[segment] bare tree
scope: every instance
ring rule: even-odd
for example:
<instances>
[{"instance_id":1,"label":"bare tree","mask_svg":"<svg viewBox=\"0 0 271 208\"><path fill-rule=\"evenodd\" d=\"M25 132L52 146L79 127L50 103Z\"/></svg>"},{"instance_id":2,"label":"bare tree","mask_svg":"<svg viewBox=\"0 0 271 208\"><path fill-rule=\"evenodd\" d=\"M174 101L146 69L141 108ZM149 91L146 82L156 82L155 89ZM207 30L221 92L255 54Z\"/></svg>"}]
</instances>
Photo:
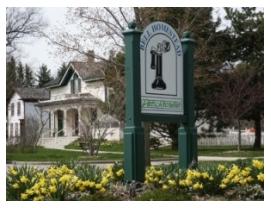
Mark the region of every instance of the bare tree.
<instances>
[{"instance_id":1,"label":"bare tree","mask_svg":"<svg viewBox=\"0 0 271 208\"><path fill-rule=\"evenodd\" d=\"M23 151L25 147L30 148L33 150L36 148L39 141L43 133L45 127L49 119L48 113L47 112L43 112L38 109L38 107L35 107L35 115L38 115L36 116L32 116L28 118L26 118L24 122L24 126L22 130L22 134L19 141L19 146L20 146Z\"/></svg>"},{"instance_id":2,"label":"bare tree","mask_svg":"<svg viewBox=\"0 0 271 208\"><path fill-rule=\"evenodd\" d=\"M99 149L102 142L103 141L105 141L107 134L108 136L111 132L109 129L108 121L107 120L108 114L104 114L104 115L98 117L96 109L92 108L85 108L84 111L80 120L80 124L81 147L86 150L90 156L98 155Z\"/></svg>"},{"instance_id":3,"label":"bare tree","mask_svg":"<svg viewBox=\"0 0 271 208\"><path fill-rule=\"evenodd\" d=\"M79 7L77 8L69 8L66 15L68 20L69 30L61 26L56 28L48 34L43 34L49 41L51 43L57 47L59 54L74 56L86 55L88 51L93 48L100 48L99 53L94 54L95 58L100 60L109 61L113 64L117 64L106 58L109 55L110 51L123 51L124 47L123 36L122 32L127 28L128 22L134 20L134 15L133 8L110 8L106 7L100 8Z\"/></svg>"},{"instance_id":4,"label":"bare tree","mask_svg":"<svg viewBox=\"0 0 271 208\"><path fill-rule=\"evenodd\" d=\"M238 71L232 72L234 73L224 74L220 75L222 84L220 89L211 97L210 96L206 104L211 111L215 112L219 119L228 124L237 124L238 128L238 151L241 147L241 121L248 112L254 107L255 103L259 102L263 99L262 86L258 84L251 84L254 75L245 74Z\"/></svg>"},{"instance_id":5,"label":"bare tree","mask_svg":"<svg viewBox=\"0 0 271 208\"><path fill-rule=\"evenodd\" d=\"M15 51L20 40L26 37L32 37L39 36L41 31L46 25L45 21L42 18L40 14L40 9L38 8L23 8L13 7L9 7L7 8L6 9L6 51L7 55L9 55Z\"/></svg>"}]
</instances>

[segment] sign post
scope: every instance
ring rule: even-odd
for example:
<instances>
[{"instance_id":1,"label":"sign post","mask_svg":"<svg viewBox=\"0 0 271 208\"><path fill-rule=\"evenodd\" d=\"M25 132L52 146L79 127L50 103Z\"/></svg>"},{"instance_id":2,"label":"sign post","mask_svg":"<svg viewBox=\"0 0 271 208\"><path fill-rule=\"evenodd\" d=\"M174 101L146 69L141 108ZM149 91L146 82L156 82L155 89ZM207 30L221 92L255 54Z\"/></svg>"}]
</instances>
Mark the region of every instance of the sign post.
<instances>
[{"instance_id":1,"label":"sign post","mask_svg":"<svg viewBox=\"0 0 271 208\"><path fill-rule=\"evenodd\" d=\"M193 82L194 78L193 74L194 63L193 56L194 52L195 42L190 36L190 32L183 32L183 36L181 41L183 50L184 58L184 78L183 82L184 86L184 111L183 124L178 130L178 139L179 161L179 166L181 169L185 169L189 167L189 165L193 162L197 163L197 134L195 126L194 105L194 86Z\"/></svg>"},{"instance_id":2,"label":"sign post","mask_svg":"<svg viewBox=\"0 0 271 208\"><path fill-rule=\"evenodd\" d=\"M136 29L136 24L131 22L128 26L129 30L123 32L124 36L125 48L125 79L126 87L125 96L126 100L124 138L124 159L125 179L129 181L135 180L144 182L145 166L144 135L140 117L140 104L141 106L140 97L140 53L139 48L141 32Z\"/></svg>"},{"instance_id":3,"label":"sign post","mask_svg":"<svg viewBox=\"0 0 271 208\"><path fill-rule=\"evenodd\" d=\"M170 122L181 123L178 132L179 167L186 170L193 162L197 163L197 143L194 113L194 97L193 72L194 62L193 58L195 42L190 36L190 32L184 32L181 42L176 32L171 26L163 22L153 22L145 28L143 33L136 29L136 23L130 23L127 31L123 32L125 44L125 62L126 104L125 117L124 140L124 157L125 179L128 181L144 181L145 167L144 131L141 125L141 121Z\"/></svg>"}]
</instances>

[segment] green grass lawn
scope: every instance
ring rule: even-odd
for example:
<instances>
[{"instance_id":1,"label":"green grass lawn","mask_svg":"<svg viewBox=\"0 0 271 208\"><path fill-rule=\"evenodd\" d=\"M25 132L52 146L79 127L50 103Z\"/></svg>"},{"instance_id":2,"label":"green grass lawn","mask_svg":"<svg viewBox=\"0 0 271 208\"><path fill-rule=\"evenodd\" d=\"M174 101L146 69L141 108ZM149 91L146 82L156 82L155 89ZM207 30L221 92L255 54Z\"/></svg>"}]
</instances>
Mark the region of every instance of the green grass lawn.
<instances>
[{"instance_id":1,"label":"green grass lawn","mask_svg":"<svg viewBox=\"0 0 271 208\"><path fill-rule=\"evenodd\" d=\"M33 152L28 151L24 152L19 151L15 149L7 148L7 161L57 161L80 160L88 160L92 161L97 160L107 160L111 161L116 160L123 160L123 154L105 153L101 153L97 156L89 156L86 152L81 152L61 150L38 148ZM242 149L239 153L234 146L220 146L204 147L200 146L198 156L210 156L233 157L260 157L264 156L264 152L263 148L260 150L254 151L251 147L247 146L242 147ZM155 150L151 150L151 159L178 159L178 153L176 150L172 150L170 146L166 146ZM106 142L101 145L100 151L123 152L123 142ZM80 149L79 143L77 141L65 147L72 149Z\"/></svg>"},{"instance_id":2,"label":"green grass lawn","mask_svg":"<svg viewBox=\"0 0 271 208\"><path fill-rule=\"evenodd\" d=\"M210 146L206 147L202 146L199 146L198 152L199 156L211 156L232 157L260 157L264 156L264 152L263 148L260 150L253 150L252 147L248 146L243 146L240 152L237 151L235 146ZM172 157L173 155L177 156L178 154L177 150L172 150L170 146L165 146L167 147L162 147L158 149L152 150L151 151L151 156L154 157ZM101 151L119 152L123 152L124 146L123 148L123 143L122 141L120 142L107 142L102 144L100 148ZM70 144L71 145L66 146L67 149L80 149L79 143L76 140L75 142Z\"/></svg>"},{"instance_id":3,"label":"green grass lawn","mask_svg":"<svg viewBox=\"0 0 271 208\"><path fill-rule=\"evenodd\" d=\"M71 160L77 160L82 156L86 154L82 152L74 152L62 150L51 149L39 148L38 148L33 152L30 151L22 152L16 149L11 151L7 150L6 156L6 160L9 161L17 160L20 161L52 161Z\"/></svg>"}]
</instances>

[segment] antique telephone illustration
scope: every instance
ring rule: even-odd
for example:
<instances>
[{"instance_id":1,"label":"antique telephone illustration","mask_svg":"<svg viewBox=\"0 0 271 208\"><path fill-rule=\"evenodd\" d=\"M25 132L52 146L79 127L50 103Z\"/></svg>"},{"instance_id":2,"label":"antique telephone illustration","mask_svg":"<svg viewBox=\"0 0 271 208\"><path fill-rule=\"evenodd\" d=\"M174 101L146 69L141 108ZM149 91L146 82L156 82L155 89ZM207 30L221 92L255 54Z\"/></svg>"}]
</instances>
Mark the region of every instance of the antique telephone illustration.
<instances>
[{"instance_id":1,"label":"antique telephone illustration","mask_svg":"<svg viewBox=\"0 0 271 208\"><path fill-rule=\"evenodd\" d=\"M153 45L150 52L151 54L151 69L156 70L155 80L153 81L152 86L153 89L161 90L165 90L166 88L166 84L163 80L162 73L163 69L162 68L162 57L163 53L166 53L170 51L170 42L163 40L163 41L158 43L156 49Z\"/></svg>"}]
</instances>

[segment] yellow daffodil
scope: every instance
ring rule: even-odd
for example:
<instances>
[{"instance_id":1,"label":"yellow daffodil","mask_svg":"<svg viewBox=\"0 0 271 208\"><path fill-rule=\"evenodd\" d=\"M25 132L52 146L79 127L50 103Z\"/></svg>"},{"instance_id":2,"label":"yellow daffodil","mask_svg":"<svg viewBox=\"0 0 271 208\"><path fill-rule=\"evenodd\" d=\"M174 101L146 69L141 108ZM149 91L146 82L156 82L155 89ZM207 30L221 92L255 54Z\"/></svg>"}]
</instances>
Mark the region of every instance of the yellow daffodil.
<instances>
[{"instance_id":1,"label":"yellow daffodil","mask_svg":"<svg viewBox=\"0 0 271 208\"><path fill-rule=\"evenodd\" d=\"M70 181L71 177L71 175L65 174L58 180L63 184L64 184Z\"/></svg>"},{"instance_id":2,"label":"yellow daffodil","mask_svg":"<svg viewBox=\"0 0 271 208\"><path fill-rule=\"evenodd\" d=\"M246 179L243 179L239 180L239 183L242 185L246 185L247 184L247 180Z\"/></svg>"},{"instance_id":3,"label":"yellow daffodil","mask_svg":"<svg viewBox=\"0 0 271 208\"><path fill-rule=\"evenodd\" d=\"M120 177L120 176L124 175L124 169L123 168L121 169L120 170L116 172L116 175Z\"/></svg>"},{"instance_id":4,"label":"yellow daffodil","mask_svg":"<svg viewBox=\"0 0 271 208\"><path fill-rule=\"evenodd\" d=\"M192 185L192 181L187 179L186 178L185 182L187 186L191 186Z\"/></svg>"},{"instance_id":5,"label":"yellow daffodil","mask_svg":"<svg viewBox=\"0 0 271 208\"><path fill-rule=\"evenodd\" d=\"M40 195L41 196L37 196L33 198L33 201L43 201L44 200L44 196Z\"/></svg>"},{"instance_id":6,"label":"yellow daffodil","mask_svg":"<svg viewBox=\"0 0 271 208\"><path fill-rule=\"evenodd\" d=\"M231 181L227 178L224 178L222 181L223 184L229 184L230 182Z\"/></svg>"},{"instance_id":7,"label":"yellow daffodil","mask_svg":"<svg viewBox=\"0 0 271 208\"><path fill-rule=\"evenodd\" d=\"M223 165L219 164L217 168L218 170L218 171L222 172L226 170L226 167Z\"/></svg>"},{"instance_id":8,"label":"yellow daffodil","mask_svg":"<svg viewBox=\"0 0 271 208\"><path fill-rule=\"evenodd\" d=\"M50 188L49 189L50 193L55 193L57 190L56 186L52 185L48 187Z\"/></svg>"},{"instance_id":9,"label":"yellow daffodil","mask_svg":"<svg viewBox=\"0 0 271 208\"><path fill-rule=\"evenodd\" d=\"M102 178L101 182L102 186L106 186L109 182L110 181L106 178Z\"/></svg>"},{"instance_id":10,"label":"yellow daffodil","mask_svg":"<svg viewBox=\"0 0 271 208\"><path fill-rule=\"evenodd\" d=\"M261 182L264 182L264 173L261 173L257 175L257 179Z\"/></svg>"},{"instance_id":11,"label":"yellow daffodil","mask_svg":"<svg viewBox=\"0 0 271 208\"><path fill-rule=\"evenodd\" d=\"M95 187L97 189L101 189L102 187L102 185L100 184L96 184Z\"/></svg>"},{"instance_id":12,"label":"yellow daffodil","mask_svg":"<svg viewBox=\"0 0 271 208\"><path fill-rule=\"evenodd\" d=\"M192 186L193 190L199 190L203 189L203 184L198 182Z\"/></svg>"},{"instance_id":13,"label":"yellow daffodil","mask_svg":"<svg viewBox=\"0 0 271 208\"><path fill-rule=\"evenodd\" d=\"M249 182L252 182L254 179L250 176L249 176L245 179Z\"/></svg>"},{"instance_id":14,"label":"yellow daffodil","mask_svg":"<svg viewBox=\"0 0 271 208\"><path fill-rule=\"evenodd\" d=\"M186 181L184 180L179 180L179 185L182 186L186 186Z\"/></svg>"},{"instance_id":15,"label":"yellow daffodil","mask_svg":"<svg viewBox=\"0 0 271 208\"><path fill-rule=\"evenodd\" d=\"M18 189L19 188L19 184L17 183L15 183L12 185L13 189Z\"/></svg>"},{"instance_id":16,"label":"yellow daffodil","mask_svg":"<svg viewBox=\"0 0 271 208\"><path fill-rule=\"evenodd\" d=\"M164 190L168 190L170 188L165 184L163 184L162 189Z\"/></svg>"},{"instance_id":17,"label":"yellow daffodil","mask_svg":"<svg viewBox=\"0 0 271 208\"><path fill-rule=\"evenodd\" d=\"M168 180L168 184L171 186L176 186L176 181L174 180Z\"/></svg>"},{"instance_id":18,"label":"yellow daffodil","mask_svg":"<svg viewBox=\"0 0 271 208\"><path fill-rule=\"evenodd\" d=\"M155 173L159 176L163 176L163 172L164 171L160 170Z\"/></svg>"},{"instance_id":19,"label":"yellow daffodil","mask_svg":"<svg viewBox=\"0 0 271 208\"><path fill-rule=\"evenodd\" d=\"M106 190L104 187L99 190L100 193L104 193Z\"/></svg>"},{"instance_id":20,"label":"yellow daffodil","mask_svg":"<svg viewBox=\"0 0 271 208\"><path fill-rule=\"evenodd\" d=\"M13 176L16 176L18 173L14 168L10 168L8 172Z\"/></svg>"},{"instance_id":21,"label":"yellow daffodil","mask_svg":"<svg viewBox=\"0 0 271 208\"><path fill-rule=\"evenodd\" d=\"M46 182L46 181L45 177L42 176L39 180L39 185L41 186L45 186Z\"/></svg>"},{"instance_id":22,"label":"yellow daffodil","mask_svg":"<svg viewBox=\"0 0 271 208\"><path fill-rule=\"evenodd\" d=\"M20 197L22 201L23 200L27 200L28 199L28 195L25 193L21 193Z\"/></svg>"},{"instance_id":23,"label":"yellow daffodil","mask_svg":"<svg viewBox=\"0 0 271 208\"><path fill-rule=\"evenodd\" d=\"M42 194L46 194L47 192L46 188L42 187L40 190L40 191Z\"/></svg>"},{"instance_id":24,"label":"yellow daffodil","mask_svg":"<svg viewBox=\"0 0 271 208\"><path fill-rule=\"evenodd\" d=\"M204 179L208 179L209 178L209 174L206 172L204 172L201 174Z\"/></svg>"},{"instance_id":25,"label":"yellow daffodil","mask_svg":"<svg viewBox=\"0 0 271 208\"><path fill-rule=\"evenodd\" d=\"M34 193L35 192L31 189L28 189L24 192L30 196L32 196Z\"/></svg>"},{"instance_id":26,"label":"yellow daffodil","mask_svg":"<svg viewBox=\"0 0 271 208\"><path fill-rule=\"evenodd\" d=\"M50 181L51 185L56 185L57 183L57 182L56 178L51 178Z\"/></svg>"},{"instance_id":27,"label":"yellow daffodil","mask_svg":"<svg viewBox=\"0 0 271 208\"><path fill-rule=\"evenodd\" d=\"M232 180L233 183L238 183L240 180L240 178L237 174Z\"/></svg>"},{"instance_id":28,"label":"yellow daffodil","mask_svg":"<svg viewBox=\"0 0 271 208\"><path fill-rule=\"evenodd\" d=\"M250 173L250 172L246 170L242 170L241 173L242 176L247 177Z\"/></svg>"},{"instance_id":29,"label":"yellow daffodil","mask_svg":"<svg viewBox=\"0 0 271 208\"><path fill-rule=\"evenodd\" d=\"M261 161L257 160L253 160L252 162L252 166L260 170L264 168L264 163Z\"/></svg>"},{"instance_id":30,"label":"yellow daffodil","mask_svg":"<svg viewBox=\"0 0 271 208\"><path fill-rule=\"evenodd\" d=\"M29 179L25 176L24 175L20 177L20 181L21 183L25 183L29 182Z\"/></svg>"},{"instance_id":31,"label":"yellow daffodil","mask_svg":"<svg viewBox=\"0 0 271 208\"><path fill-rule=\"evenodd\" d=\"M227 185L223 183L218 186L222 189L224 189L228 186Z\"/></svg>"}]
</instances>

